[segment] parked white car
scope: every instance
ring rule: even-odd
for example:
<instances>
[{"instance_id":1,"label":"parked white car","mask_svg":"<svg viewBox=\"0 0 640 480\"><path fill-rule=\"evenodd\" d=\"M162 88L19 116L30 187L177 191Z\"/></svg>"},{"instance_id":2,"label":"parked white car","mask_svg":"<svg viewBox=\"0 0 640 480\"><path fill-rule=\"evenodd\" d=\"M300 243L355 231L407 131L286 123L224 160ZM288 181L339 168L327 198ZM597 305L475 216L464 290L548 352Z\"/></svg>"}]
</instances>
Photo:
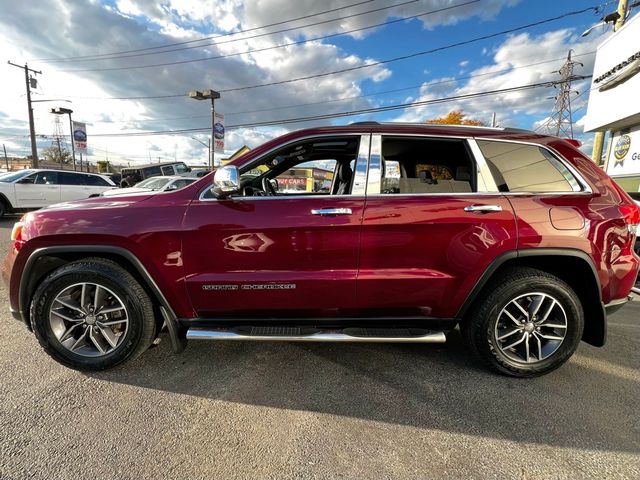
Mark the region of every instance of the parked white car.
<instances>
[{"instance_id":1,"label":"parked white car","mask_svg":"<svg viewBox=\"0 0 640 480\"><path fill-rule=\"evenodd\" d=\"M192 183L199 180L199 178L192 178L181 176L157 176L149 178L138 183L133 187L119 189L106 191L101 195L106 196L111 196L126 195L138 193L155 193L179 190Z\"/></svg>"},{"instance_id":2,"label":"parked white car","mask_svg":"<svg viewBox=\"0 0 640 480\"><path fill-rule=\"evenodd\" d=\"M25 169L0 176L0 217L6 213L13 213L36 209L62 202L78 200L100 195L104 192L117 187L108 177L97 174L69 171L41 169Z\"/></svg>"}]
</instances>

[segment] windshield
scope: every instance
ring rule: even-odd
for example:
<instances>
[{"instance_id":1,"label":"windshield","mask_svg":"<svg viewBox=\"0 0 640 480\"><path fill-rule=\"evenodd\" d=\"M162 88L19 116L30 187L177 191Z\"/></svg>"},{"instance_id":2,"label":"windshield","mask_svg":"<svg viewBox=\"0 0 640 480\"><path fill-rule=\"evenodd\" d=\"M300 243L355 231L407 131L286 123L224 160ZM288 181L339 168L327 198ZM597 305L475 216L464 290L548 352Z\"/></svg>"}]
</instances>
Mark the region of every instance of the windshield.
<instances>
[{"instance_id":1,"label":"windshield","mask_svg":"<svg viewBox=\"0 0 640 480\"><path fill-rule=\"evenodd\" d=\"M0 177L0 182L5 182L9 183L19 179L33 173L33 170L21 170L21 171L10 173L5 174Z\"/></svg>"},{"instance_id":2,"label":"windshield","mask_svg":"<svg viewBox=\"0 0 640 480\"><path fill-rule=\"evenodd\" d=\"M169 183L172 179L160 177L152 177L141 182L135 185L136 188L141 188L153 190L157 190L161 189Z\"/></svg>"}]
</instances>

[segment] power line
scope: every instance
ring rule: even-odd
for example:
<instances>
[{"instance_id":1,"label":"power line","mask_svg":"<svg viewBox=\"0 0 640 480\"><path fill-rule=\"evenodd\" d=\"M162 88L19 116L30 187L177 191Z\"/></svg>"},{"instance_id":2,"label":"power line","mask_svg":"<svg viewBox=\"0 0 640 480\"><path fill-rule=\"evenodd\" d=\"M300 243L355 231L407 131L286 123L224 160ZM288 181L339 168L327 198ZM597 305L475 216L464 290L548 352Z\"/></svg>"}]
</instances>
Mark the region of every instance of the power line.
<instances>
[{"instance_id":1,"label":"power line","mask_svg":"<svg viewBox=\"0 0 640 480\"><path fill-rule=\"evenodd\" d=\"M122 55L100 58L80 60L73 61L92 61L139 57L149 55L155 55L206 47L207 46L214 46L273 35L335 22L382 11L414 3L420 2L422 0L407 0L397 4L385 6L359 13L351 14L331 19L319 21L307 24L264 33L257 34L245 37L206 43L199 45L169 49L157 52L151 52ZM473 0L463 4L445 7L428 13L437 13L480 1L481 0ZM393 22L402 21L417 17L415 16L401 18ZM317 38L305 40L304 42L315 41L325 37L317 37ZM385 22L381 23L364 29L384 25ZM343 35L352 31L338 33L333 35ZM75 71L92 71L88 69L86 70L72 70ZM357 29L353 31L359 31L363 29Z\"/></svg>"},{"instance_id":2,"label":"power line","mask_svg":"<svg viewBox=\"0 0 640 480\"><path fill-rule=\"evenodd\" d=\"M557 58L509 68L500 70L465 76L432 82L424 82L420 84L372 93L335 99L286 105L277 107L267 108L245 111L238 111L225 113L226 118L227 117L245 114L250 114L301 107L340 102L344 101L377 96L420 88L424 85L431 87L432 86L454 83L459 81L488 76L492 76L501 74L524 68L546 64L553 63L564 60L564 57ZM167 121L206 118L210 118L210 115L198 115L196 116L189 116L159 119L154 119L132 120L135 121L146 122ZM591 51L572 56L576 58L595 54L595 51Z\"/></svg>"},{"instance_id":3,"label":"power line","mask_svg":"<svg viewBox=\"0 0 640 480\"><path fill-rule=\"evenodd\" d=\"M438 52L492 38L493 38L522 30L593 10L597 7L590 7L582 10L568 12L557 16L494 33L485 35L471 39L435 48L397 57L339 70L285 80L261 84L217 90L221 93L225 93L237 91L241 91L263 87L291 83L316 78L324 77L390 63ZM154 99L177 98L187 98L185 94L170 94L166 95L142 96L120 97L90 97L68 96L70 98L101 100L131 100Z\"/></svg>"},{"instance_id":4,"label":"power line","mask_svg":"<svg viewBox=\"0 0 640 480\"><path fill-rule=\"evenodd\" d=\"M64 73L83 72L115 71L173 66L191 63L214 60L239 56L252 53L257 53L265 51L299 45L326 39L342 36L353 33L406 21L412 19L453 9L479 2L481 0L469 0L467 2L434 10L431 10L410 16L400 18L383 22L368 26L326 35L281 44L262 48L227 54L203 57L194 59L143 65L138 65L122 67L87 68L83 69L63 70L57 70ZM217 45L234 41L244 40L298 29L304 27L295 27L266 34L262 34L244 38L211 44L209 45ZM397 6L409 3L414 3L421 0L412 0L396 5ZM157 53L167 53L182 49L175 49ZM357 15L352 15L333 20L332 21L340 20ZM384 10L389 7L370 11L364 13L371 13L378 10ZM313 26L322 23L327 23L327 21L306 25Z\"/></svg>"},{"instance_id":5,"label":"power line","mask_svg":"<svg viewBox=\"0 0 640 480\"><path fill-rule=\"evenodd\" d=\"M369 113L377 113L442 103L459 100L462 100L486 96L552 86L558 83L557 81L546 81L531 84L486 91L464 94L436 99L403 103L399 104L333 113L258 122L252 122L227 126L226 129L251 128L261 126L272 126L289 124L359 115ZM209 131L210 127L144 132L128 132L97 134L93 134L92 137L116 137L129 136L127 137L162 135L169 135L205 131ZM591 76L584 76L575 78L581 80L591 78Z\"/></svg>"},{"instance_id":6,"label":"power line","mask_svg":"<svg viewBox=\"0 0 640 480\"><path fill-rule=\"evenodd\" d=\"M86 59L139 52L158 49L166 48L226 37L270 27L297 21L346 9L364 4L373 2L375 0L366 0L355 3L291 19L251 28L223 34L204 37L197 39L179 42L170 43L158 46L127 50L101 54L78 56L47 58L36 59L35 61L62 62L81 60ZM392 8L398 5L394 5L386 8Z\"/></svg>"}]
</instances>

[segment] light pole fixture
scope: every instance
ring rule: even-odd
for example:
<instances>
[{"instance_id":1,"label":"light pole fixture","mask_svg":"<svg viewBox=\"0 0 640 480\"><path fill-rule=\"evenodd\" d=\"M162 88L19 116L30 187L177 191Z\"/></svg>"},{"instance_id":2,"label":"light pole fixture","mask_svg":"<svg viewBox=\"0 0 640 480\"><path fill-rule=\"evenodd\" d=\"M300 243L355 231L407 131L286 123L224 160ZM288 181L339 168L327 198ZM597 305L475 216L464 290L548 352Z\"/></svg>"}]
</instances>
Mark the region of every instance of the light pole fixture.
<instances>
[{"instance_id":1,"label":"light pole fixture","mask_svg":"<svg viewBox=\"0 0 640 480\"><path fill-rule=\"evenodd\" d=\"M215 99L220 99L220 93L211 89L209 89L202 91L193 90L188 93L189 97L198 100L204 100L211 99L211 134L210 145L214 140L214 130L215 120L214 116L215 110ZM210 149L210 167L212 171L214 168L214 149Z\"/></svg>"},{"instance_id":2,"label":"light pole fixture","mask_svg":"<svg viewBox=\"0 0 640 480\"><path fill-rule=\"evenodd\" d=\"M55 108L51 108L50 112L57 115L62 115L66 114L69 116L69 120L71 140L72 155L73 163L73 168L75 172L76 168L75 148L74 144L73 125L71 114L73 113L73 110L66 108L60 107Z\"/></svg>"},{"instance_id":3,"label":"light pole fixture","mask_svg":"<svg viewBox=\"0 0 640 480\"><path fill-rule=\"evenodd\" d=\"M208 159L212 158L211 157L211 140L209 137L208 142L209 143L206 143L197 138L192 136L191 139L196 141L203 145L203 146L208 147Z\"/></svg>"}]
</instances>

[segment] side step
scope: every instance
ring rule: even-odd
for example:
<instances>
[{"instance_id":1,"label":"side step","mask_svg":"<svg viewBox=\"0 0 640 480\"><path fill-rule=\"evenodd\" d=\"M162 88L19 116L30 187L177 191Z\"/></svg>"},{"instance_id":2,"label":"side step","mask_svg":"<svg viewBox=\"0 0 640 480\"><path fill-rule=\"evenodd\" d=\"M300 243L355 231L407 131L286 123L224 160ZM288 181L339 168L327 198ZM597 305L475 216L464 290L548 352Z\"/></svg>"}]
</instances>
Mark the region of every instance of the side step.
<instances>
[{"instance_id":1,"label":"side step","mask_svg":"<svg viewBox=\"0 0 640 480\"><path fill-rule=\"evenodd\" d=\"M360 328L328 329L272 326L250 326L229 329L193 327L188 329L186 334L187 340L235 340L313 342L356 342L379 343L446 343L446 337L443 331L436 332L420 329Z\"/></svg>"}]
</instances>

